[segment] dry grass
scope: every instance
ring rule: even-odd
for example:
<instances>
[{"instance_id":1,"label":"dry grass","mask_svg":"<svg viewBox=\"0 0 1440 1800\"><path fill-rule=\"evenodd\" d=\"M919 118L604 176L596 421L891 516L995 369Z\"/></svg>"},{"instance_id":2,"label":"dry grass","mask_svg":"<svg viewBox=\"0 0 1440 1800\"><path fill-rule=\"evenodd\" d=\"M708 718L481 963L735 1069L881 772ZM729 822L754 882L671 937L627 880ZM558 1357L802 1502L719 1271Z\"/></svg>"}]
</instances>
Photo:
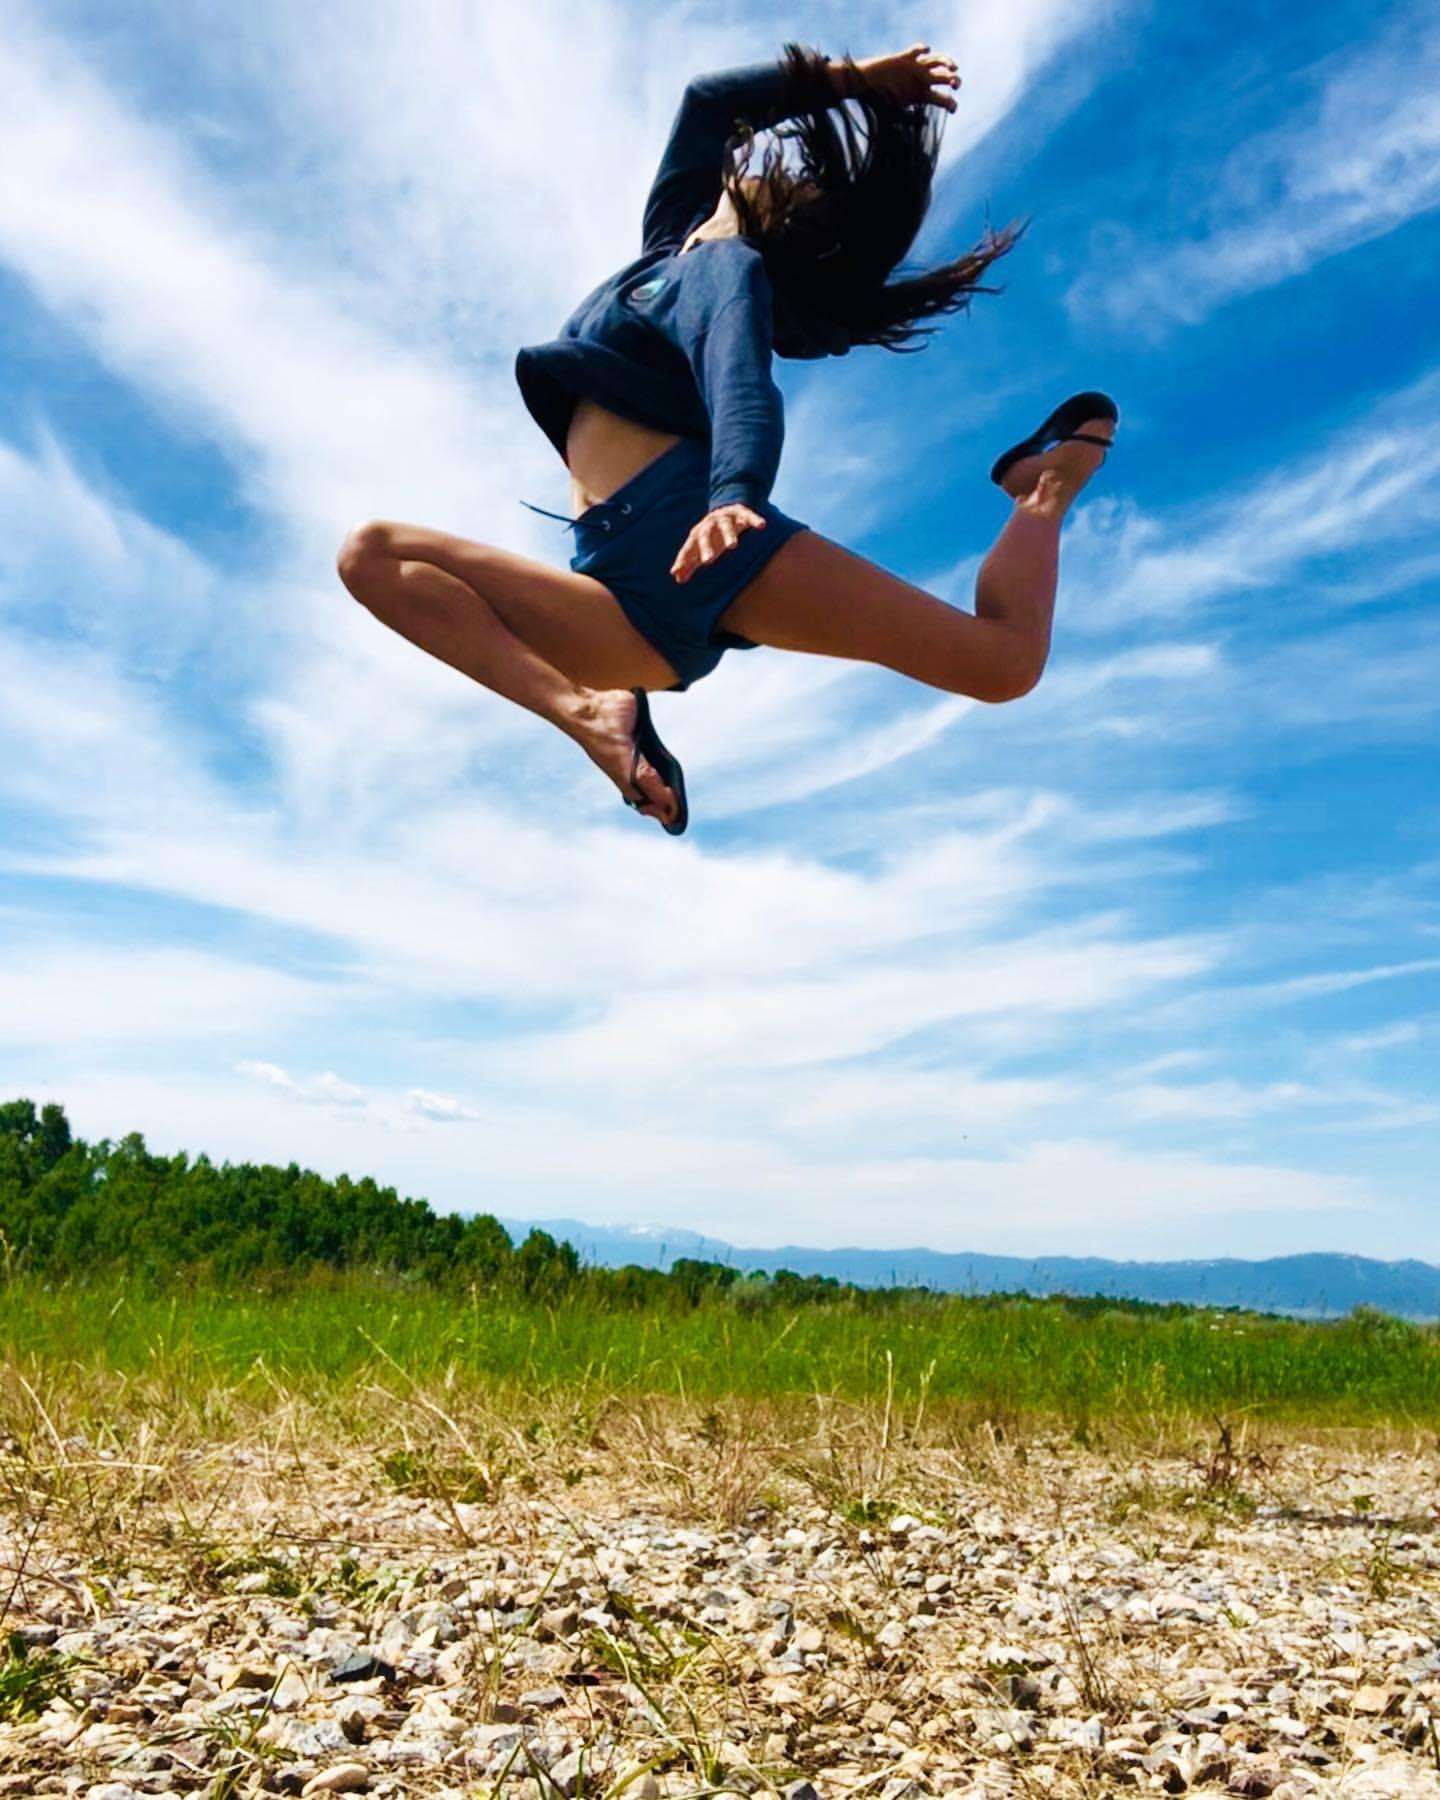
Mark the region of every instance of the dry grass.
<instances>
[{"instance_id":1,"label":"dry grass","mask_svg":"<svg viewBox=\"0 0 1440 1800\"><path fill-rule=\"evenodd\" d=\"M232 1800L348 1757L366 1764L370 1791L540 1800L782 1790L793 1781L892 1800L933 1792L1096 1798L1128 1786L1168 1792L1272 1774L1295 1793L1356 1792L1374 1768L1440 1781L1430 1717L1440 1678L1423 1674L1440 1614L1436 1439L1427 1429L1298 1430L1166 1411L1098 1425L1041 1413L1013 1415L885 1382L873 1399L649 1396L585 1381L536 1391L448 1366L415 1374L380 1345L354 1379L301 1380L256 1362L234 1379L167 1357L127 1372L96 1358L14 1357L0 1367L0 1626L31 1631L0 1672L0 1792L112 1779ZM367 1643L462 1590L469 1605L443 1671L398 1662L396 1680L329 1688L275 1622L330 1620ZM249 1662L274 1686L228 1712L218 1664ZM299 1720L348 1721L345 1744L297 1749ZM176 1667L167 1670L136 1620L161 1606ZM432 1760L397 1764L376 1746L426 1742L424 1718L436 1719ZM784 1660L775 1606L821 1646ZM1240 1711L1207 1729L1197 1714L1233 1688ZM293 1711L280 1706L287 1669L310 1685ZM565 1695L554 1709L523 1697L547 1681Z\"/></svg>"}]
</instances>

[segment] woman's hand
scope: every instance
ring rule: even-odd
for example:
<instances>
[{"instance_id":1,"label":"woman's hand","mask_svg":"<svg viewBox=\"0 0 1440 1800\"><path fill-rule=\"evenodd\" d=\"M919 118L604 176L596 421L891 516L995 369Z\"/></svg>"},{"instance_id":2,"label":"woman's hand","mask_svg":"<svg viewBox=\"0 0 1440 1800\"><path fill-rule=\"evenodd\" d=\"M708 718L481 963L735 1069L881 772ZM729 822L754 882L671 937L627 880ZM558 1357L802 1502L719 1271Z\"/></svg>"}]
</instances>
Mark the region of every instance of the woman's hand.
<instances>
[{"instance_id":1,"label":"woman's hand","mask_svg":"<svg viewBox=\"0 0 1440 1800\"><path fill-rule=\"evenodd\" d=\"M766 521L759 513L740 503L730 503L713 509L691 530L676 557L670 572L677 583L687 581L697 568L711 563L737 544L741 533L747 530L764 528Z\"/></svg>"},{"instance_id":2,"label":"woman's hand","mask_svg":"<svg viewBox=\"0 0 1440 1800\"><path fill-rule=\"evenodd\" d=\"M868 87L883 91L902 104L932 104L953 112L957 109L957 100L944 89L960 87L961 81L956 63L950 57L932 53L929 44L917 44L904 51L885 57L859 60L858 65Z\"/></svg>"}]
</instances>

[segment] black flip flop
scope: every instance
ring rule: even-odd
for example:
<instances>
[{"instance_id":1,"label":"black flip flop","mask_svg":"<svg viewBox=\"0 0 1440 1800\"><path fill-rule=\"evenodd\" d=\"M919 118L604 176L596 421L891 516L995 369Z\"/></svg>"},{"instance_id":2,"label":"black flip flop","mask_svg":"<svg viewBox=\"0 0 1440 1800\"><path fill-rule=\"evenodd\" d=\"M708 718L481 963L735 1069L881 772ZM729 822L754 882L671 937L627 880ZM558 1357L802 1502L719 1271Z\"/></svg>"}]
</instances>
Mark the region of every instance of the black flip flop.
<instances>
[{"instance_id":1,"label":"black flip flop","mask_svg":"<svg viewBox=\"0 0 1440 1800\"><path fill-rule=\"evenodd\" d=\"M1027 457L1040 454L1062 442L1077 441L1094 444L1109 449L1112 441L1096 434L1080 431L1078 427L1087 422L1105 420L1118 424L1118 409L1111 397L1099 392L1084 392L1070 397L1058 406L1032 435L1004 452L993 465L989 478L997 485L1003 485L1003 477L1015 463Z\"/></svg>"},{"instance_id":2,"label":"black flip flop","mask_svg":"<svg viewBox=\"0 0 1440 1800\"><path fill-rule=\"evenodd\" d=\"M637 704L635 746L630 773L631 786L635 787L639 763L642 757L650 763L665 784L673 790L678 800L678 811L674 822L660 821L669 835L681 835L688 825L688 808L682 767L678 759L666 748L654 727L645 690L636 688L631 690ZM625 796L625 804L637 809L650 802Z\"/></svg>"}]
</instances>

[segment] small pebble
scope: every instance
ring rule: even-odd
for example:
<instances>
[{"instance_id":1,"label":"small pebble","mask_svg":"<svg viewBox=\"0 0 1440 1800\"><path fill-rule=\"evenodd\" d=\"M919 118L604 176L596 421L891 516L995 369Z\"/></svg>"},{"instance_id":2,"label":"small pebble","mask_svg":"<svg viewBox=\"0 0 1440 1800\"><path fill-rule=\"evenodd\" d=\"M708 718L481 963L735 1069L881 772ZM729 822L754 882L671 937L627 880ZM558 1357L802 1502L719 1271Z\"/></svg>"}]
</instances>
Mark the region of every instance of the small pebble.
<instances>
[{"instance_id":1,"label":"small pebble","mask_svg":"<svg viewBox=\"0 0 1440 1800\"><path fill-rule=\"evenodd\" d=\"M371 1775L366 1765L352 1762L334 1765L315 1774L302 1789L302 1800L316 1794L354 1792L367 1789Z\"/></svg>"}]
</instances>

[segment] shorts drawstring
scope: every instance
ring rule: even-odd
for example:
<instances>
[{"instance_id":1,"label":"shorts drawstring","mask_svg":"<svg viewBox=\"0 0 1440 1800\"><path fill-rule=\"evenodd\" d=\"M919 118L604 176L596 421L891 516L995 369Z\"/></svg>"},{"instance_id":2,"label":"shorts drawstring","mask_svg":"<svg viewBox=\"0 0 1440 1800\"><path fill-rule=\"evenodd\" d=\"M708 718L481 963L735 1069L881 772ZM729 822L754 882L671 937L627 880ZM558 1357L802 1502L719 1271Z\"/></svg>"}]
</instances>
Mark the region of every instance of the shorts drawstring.
<instances>
[{"instance_id":1,"label":"shorts drawstring","mask_svg":"<svg viewBox=\"0 0 1440 1800\"><path fill-rule=\"evenodd\" d=\"M575 518L547 510L522 499L519 503L538 514L561 521L567 528L572 529L579 524L585 515ZM612 522L606 517L597 521L599 528L607 532L612 529ZM605 507L611 506L613 502L606 500L597 503L587 511L594 513ZM616 510L622 515L628 515L632 509L629 502L621 502Z\"/></svg>"},{"instance_id":2,"label":"shorts drawstring","mask_svg":"<svg viewBox=\"0 0 1440 1800\"><path fill-rule=\"evenodd\" d=\"M521 499L519 503L538 514L561 521L571 528L577 521L566 515L562 515L548 510Z\"/></svg>"}]
</instances>

